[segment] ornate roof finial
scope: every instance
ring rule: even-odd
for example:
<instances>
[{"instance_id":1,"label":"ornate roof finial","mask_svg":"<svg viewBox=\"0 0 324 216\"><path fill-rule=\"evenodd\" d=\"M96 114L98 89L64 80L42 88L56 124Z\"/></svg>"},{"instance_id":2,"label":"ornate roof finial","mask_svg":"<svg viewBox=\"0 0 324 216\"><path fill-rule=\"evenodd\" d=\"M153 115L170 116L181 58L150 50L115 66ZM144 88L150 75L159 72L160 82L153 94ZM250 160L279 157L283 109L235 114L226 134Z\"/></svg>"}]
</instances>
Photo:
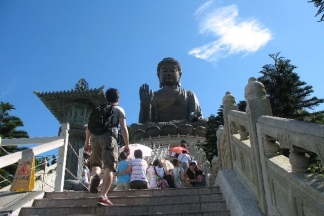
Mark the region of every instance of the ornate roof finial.
<instances>
[{"instance_id":1,"label":"ornate roof finial","mask_svg":"<svg viewBox=\"0 0 324 216\"><path fill-rule=\"evenodd\" d=\"M87 90L89 89L89 85L87 81L82 77L81 78L75 86L75 90Z\"/></svg>"}]
</instances>

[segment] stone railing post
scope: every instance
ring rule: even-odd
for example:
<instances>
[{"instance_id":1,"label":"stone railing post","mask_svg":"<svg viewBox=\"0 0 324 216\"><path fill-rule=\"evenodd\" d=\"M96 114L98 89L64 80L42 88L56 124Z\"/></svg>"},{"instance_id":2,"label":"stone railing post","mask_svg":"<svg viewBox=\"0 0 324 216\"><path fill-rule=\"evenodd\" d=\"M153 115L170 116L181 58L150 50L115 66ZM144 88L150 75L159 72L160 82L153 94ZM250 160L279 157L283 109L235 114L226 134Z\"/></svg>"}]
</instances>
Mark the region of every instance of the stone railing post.
<instances>
[{"instance_id":1,"label":"stone railing post","mask_svg":"<svg viewBox=\"0 0 324 216\"><path fill-rule=\"evenodd\" d=\"M264 158L264 153L260 151L260 145L263 144L258 142L258 137L256 124L259 117L265 115L272 116L271 106L268 98L266 98L266 92L264 86L261 82L258 82L256 78L253 77L248 80L248 84L245 88L245 96L247 105L246 110L247 117L249 126L249 130L251 146L253 161L254 161L253 174L256 180L257 196L258 203L260 208L264 214L267 214L266 196L265 185L266 177L265 172L267 171L262 169L264 161L262 158Z\"/></svg>"},{"instance_id":2,"label":"stone railing post","mask_svg":"<svg viewBox=\"0 0 324 216\"><path fill-rule=\"evenodd\" d=\"M65 176L66 159L68 146L69 136L69 124L67 123L63 123L61 126L61 130L60 137L63 138L64 138L64 145L59 148L59 153L58 151L59 156L57 162L57 166L56 173L57 175L55 180L55 184L54 191L63 191Z\"/></svg>"},{"instance_id":3,"label":"stone railing post","mask_svg":"<svg viewBox=\"0 0 324 216\"><path fill-rule=\"evenodd\" d=\"M235 98L230 92L226 92L224 97L223 98L223 108L224 124L227 137L227 144L229 149L230 155L230 160L228 161L229 163L227 169L233 169L233 158L234 152L232 152L232 148L233 149L230 142L230 136L232 133L232 129L227 117L227 113L228 114L230 110L237 110L237 106L236 103Z\"/></svg>"},{"instance_id":4,"label":"stone railing post","mask_svg":"<svg viewBox=\"0 0 324 216\"><path fill-rule=\"evenodd\" d=\"M223 159L222 155L223 153L221 147L222 140L224 128L223 125L219 125L219 126L216 132L217 142L216 141L217 151L218 155L217 156L219 161L222 161ZM222 165L222 163L220 163L218 168L220 169L224 169ZM216 160L215 156L213 159L213 160L215 159ZM216 161L215 164L216 166ZM214 167L214 162L213 165ZM214 177L216 177L215 175ZM216 170L216 167L215 168Z\"/></svg>"}]
</instances>

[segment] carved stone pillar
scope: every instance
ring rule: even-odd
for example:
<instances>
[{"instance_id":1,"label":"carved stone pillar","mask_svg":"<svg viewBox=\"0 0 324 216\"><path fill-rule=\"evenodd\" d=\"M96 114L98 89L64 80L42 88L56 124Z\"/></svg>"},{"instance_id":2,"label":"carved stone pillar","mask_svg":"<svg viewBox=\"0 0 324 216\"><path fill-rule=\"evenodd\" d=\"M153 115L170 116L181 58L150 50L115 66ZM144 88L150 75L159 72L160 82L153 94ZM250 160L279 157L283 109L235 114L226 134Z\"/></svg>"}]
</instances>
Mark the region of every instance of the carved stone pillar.
<instances>
[{"instance_id":1,"label":"carved stone pillar","mask_svg":"<svg viewBox=\"0 0 324 216\"><path fill-rule=\"evenodd\" d=\"M256 125L258 118L263 115L268 115L272 116L271 106L268 98L266 98L266 92L263 84L259 82L253 77L248 80L248 84L245 88L245 96L247 104L246 111L247 116L249 125L249 134L251 145L252 154L254 163L253 164L253 173L256 185L257 193L256 195L258 200L259 206L263 213L267 213L266 197L265 190L265 180L268 185L267 180L266 171L264 157L265 157L264 153L260 149L261 143L258 142L258 137ZM263 151L263 145L261 148Z\"/></svg>"},{"instance_id":2,"label":"carved stone pillar","mask_svg":"<svg viewBox=\"0 0 324 216\"><path fill-rule=\"evenodd\" d=\"M228 114L230 110L237 110L237 106L236 103L235 98L230 92L226 92L224 97L223 98L223 109L224 123L227 136L227 140L228 140L227 144L228 144L227 148L229 149L230 154L230 158L229 163L227 168L232 169L233 169L233 164L234 152L232 152L233 147L231 145L230 139L230 135L231 135L233 130L235 126L231 125L229 121L228 122L227 114Z\"/></svg>"}]
</instances>

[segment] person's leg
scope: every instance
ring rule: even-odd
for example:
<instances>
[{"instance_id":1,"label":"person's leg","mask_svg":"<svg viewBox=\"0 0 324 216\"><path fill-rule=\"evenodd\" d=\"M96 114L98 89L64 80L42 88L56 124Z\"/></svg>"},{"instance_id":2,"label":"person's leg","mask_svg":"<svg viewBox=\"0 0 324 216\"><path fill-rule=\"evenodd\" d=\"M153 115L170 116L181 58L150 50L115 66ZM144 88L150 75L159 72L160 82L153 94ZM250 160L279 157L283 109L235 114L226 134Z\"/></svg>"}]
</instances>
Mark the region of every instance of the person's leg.
<instances>
[{"instance_id":1,"label":"person's leg","mask_svg":"<svg viewBox=\"0 0 324 216\"><path fill-rule=\"evenodd\" d=\"M105 171L104 172L103 182L101 195L99 198L98 205L105 205L103 206L113 205L109 200L107 195L113 181L113 173L117 171L118 155L118 148L116 139L112 137L110 133L109 132L102 135L102 158L104 166Z\"/></svg>"},{"instance_id":2,"label":"person's leg","mask_svg":"<svg viewBox=\"0 0 324 216\"><path fill-rule=\"evenodd\" d=\"M132 180L129 184L129 188L131 189L134 189L133 181Z\"/></svg>"},{"instance_id":3,"label":"person's leg","mask_svg":"<svg viewBox=\"0 0 324 216\"><path fill-rule=\"evenodd\" d=\"M100 176L102 168L101 170L101 168L97 166L93 166L92 169L92 175L95 176L96 175Z\"/></svg>"},{"instance_id":4,"label":"person's leg","mask_svg":"<svg viewBox=\"0 0 324 216\"><path fill-rule=\"evenodd\" d=\"M107 197L108 192L111 186L113 177L113 171L109 168L105 168L103 180L102 189L101 195L104 197Z\"/></svg>"},{"instance_id":5,"label":"person's leg","mask_svg":"<svg viewBox=\"0 0 324 216\"><path fill-rule=\"evenodd\" d=\"M126 191L130 189L129 184L130 183L124 183L124 190L126 190Z\"/></svg>"},{"instance_id":6,"label":"person's leg","mask_svg":"<svg viewBox=\"0 0 324 216\"><path fill-rule=\"evenodd\" d=\"M141 189L148 189L148 183L146 181L142 181L142 184Z\"/></svg>"},{"instance_id":7,"label":"person's leg","mask_svg":"<svg viewBox=\"0 0 324 216\"><path fill-rule=\"evenodd\" d=\"M117 191L122 190L122 183L118 183L120 184L116 184L116 187L112 190Z\"/></svg>"},{"instance_id":8,"label":"person's leg","mask_svg":"<svg viewBox=\"0 0 324 216\"><path fill-rule=\"evenodd\" d=\"M100 177L102 164L101 155L102 150L100 140L100 136L92 135L91 140L91 145L92 153L91 157L92 157L91 161L92 165L92 179L90 185L90 192L93 193L98 193L98 187L100 183Z\"/></svg>"}]
</instances>

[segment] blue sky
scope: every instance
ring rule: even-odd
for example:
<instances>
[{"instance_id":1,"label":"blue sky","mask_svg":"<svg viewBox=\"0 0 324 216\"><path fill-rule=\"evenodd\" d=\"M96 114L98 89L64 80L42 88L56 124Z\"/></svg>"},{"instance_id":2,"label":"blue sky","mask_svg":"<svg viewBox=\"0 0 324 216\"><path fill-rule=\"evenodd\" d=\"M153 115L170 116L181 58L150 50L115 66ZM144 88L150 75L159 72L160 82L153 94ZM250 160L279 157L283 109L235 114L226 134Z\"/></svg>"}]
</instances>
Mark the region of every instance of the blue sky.
<instances>
[{"instance_id":1,"label":"blue sky","mask_svg":"<svg viewBox=\"0 0 324 216\"><path fill-rule=\"evenodd\" d=\"M192 0L154 0L118 0L93 1L75 0L64 1L0 0L0 101L12 103L17 109L10 114L21 117L25 125L22 129L26 130L31 137L57 136L59 123L32 91L46 92L71 90L81 77L85 78L91 88L97 88L103 85L107 88L114 87L121 91L120 104L126 111L128 125L138 121L139 107L139 87L146 82L154 92L159 89L156 66L165 57L175 57L181 64L183 72L181 80L182 88L193 91L198 98L205 117L215 114L221 104L226 91L230 91L236 98L237 102L244 99L244 89L250 77L259 77L263 65L274 63L268 54L281 52L281 56L290 59L292 64L298 67L295 71L299 75L301 80L313 86L314 96L324 98L323 80L320 75L323 71L323 52L324 48L323 29L324 22L317 22L319 18L314 16L318 10L306 0L299 1L291 0L254 1L232 0L214 1ZM324 109L323 105L315 109Z\"/></svg>"}]
</instances>

